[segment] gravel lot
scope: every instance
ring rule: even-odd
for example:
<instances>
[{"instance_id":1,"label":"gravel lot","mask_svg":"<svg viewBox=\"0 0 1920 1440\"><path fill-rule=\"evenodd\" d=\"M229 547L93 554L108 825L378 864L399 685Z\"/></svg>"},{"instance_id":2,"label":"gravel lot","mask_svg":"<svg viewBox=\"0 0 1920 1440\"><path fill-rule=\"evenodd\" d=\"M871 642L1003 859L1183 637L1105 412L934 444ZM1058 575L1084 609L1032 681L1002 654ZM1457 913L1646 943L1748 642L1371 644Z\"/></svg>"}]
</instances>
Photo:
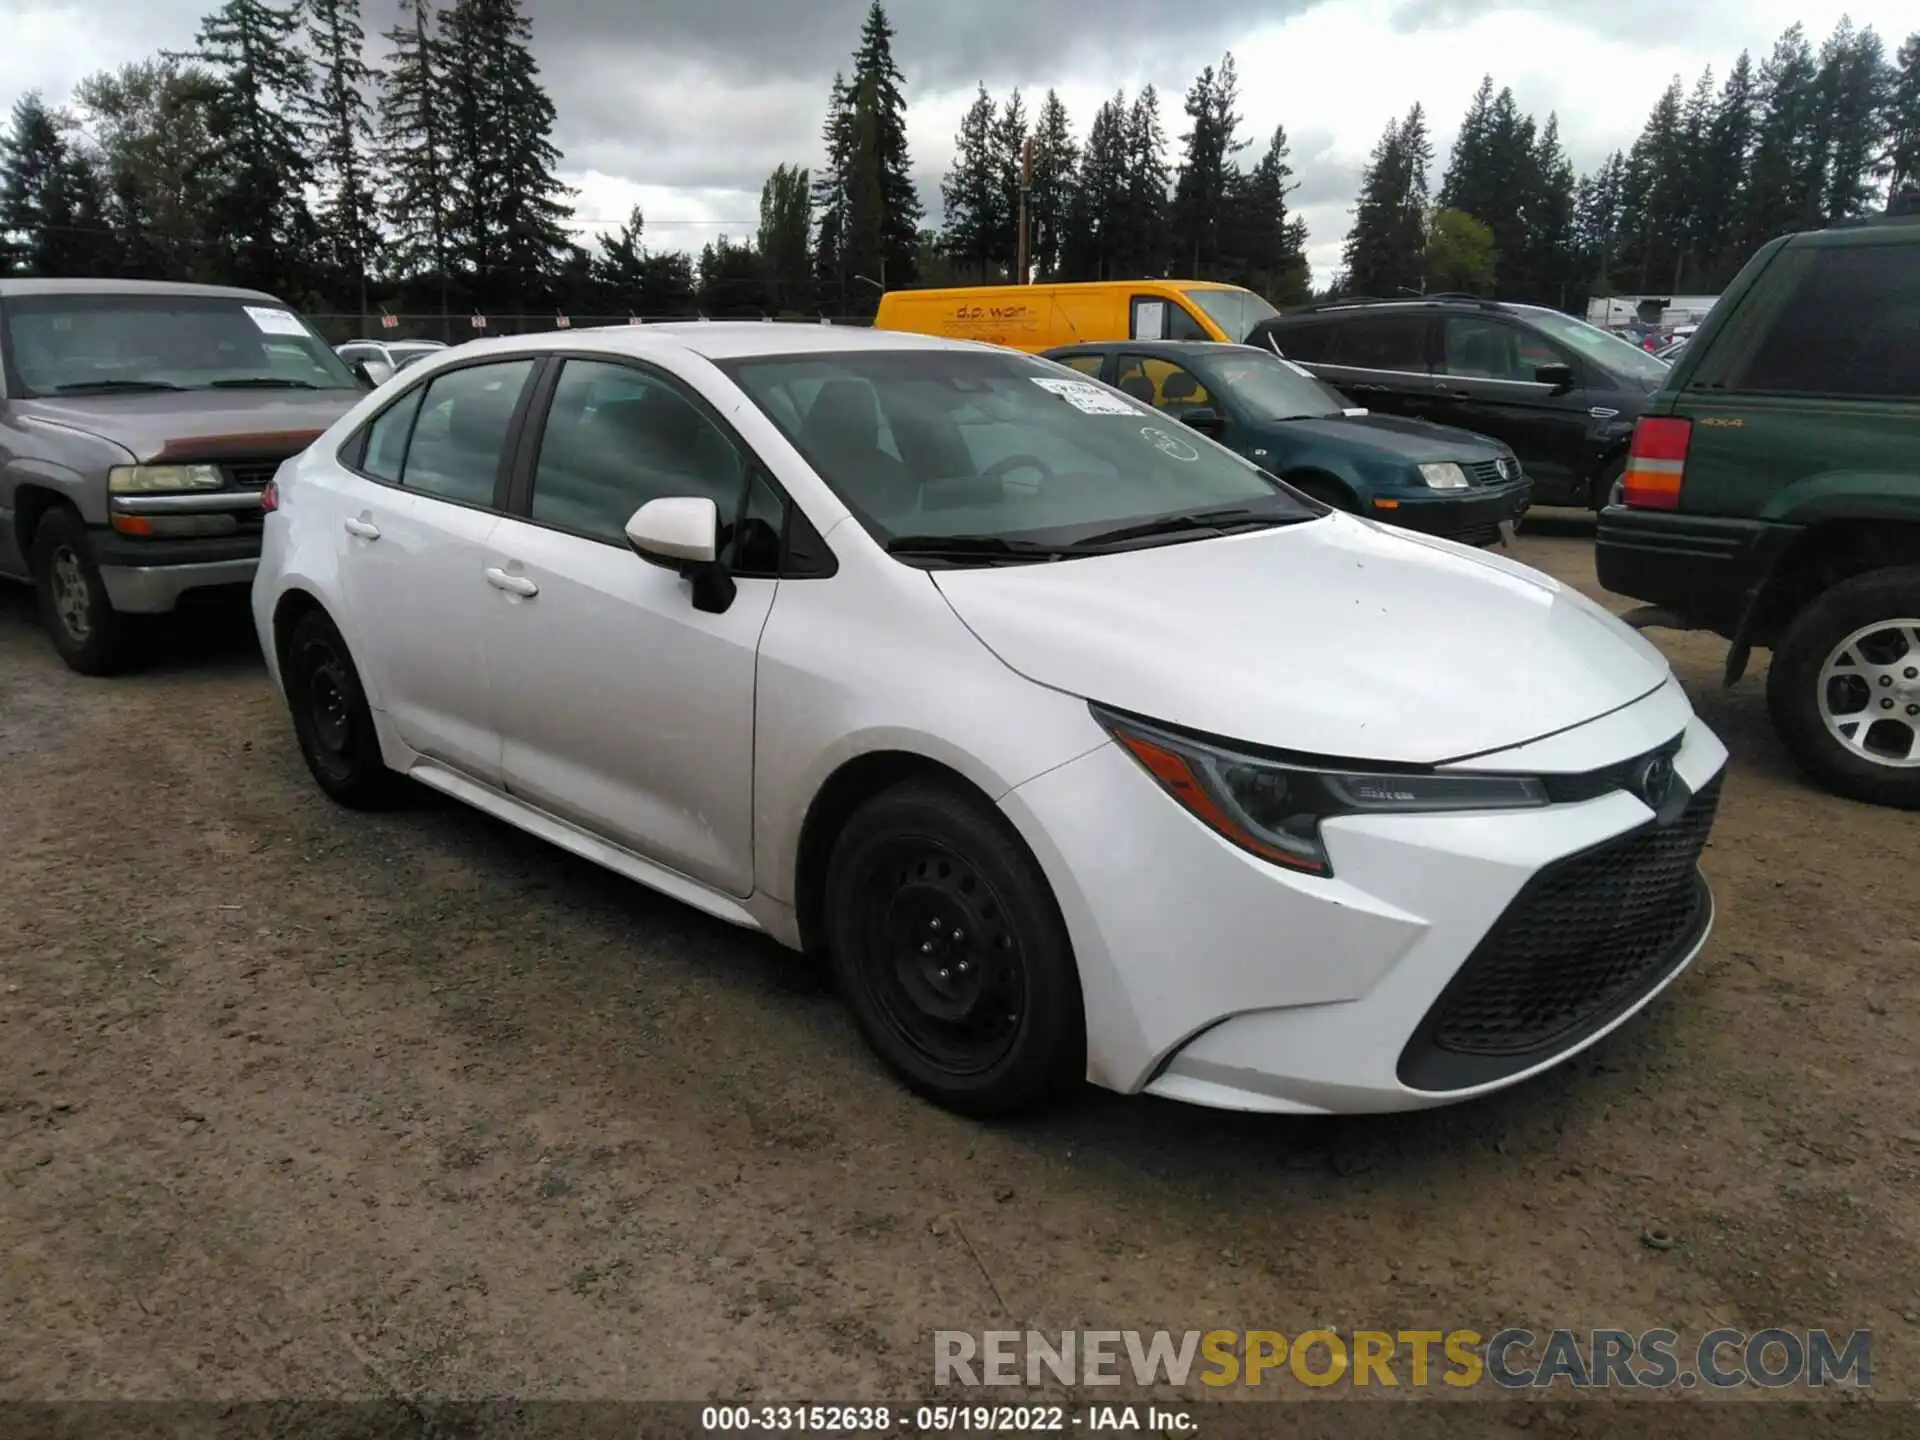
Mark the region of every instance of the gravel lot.
<instances>
[{"instance_id":1,"label":"gravel lot","mask_svg":"<svg viewBox=\"0 0 1920 1440\"><path fill-rule=\"evenodd\" d=\"M96 682L67 673L35 627L28 593L0 591L0 1178L0 1399L103 1397L907 1398L927 1391L934 1328L1534 1328L1872 1327L1875 1395L1913 1398L1920 1313L1920 1026L1914 816L1840 802L1801 781L1767 727L1760 677L1719 690L1720 645L1702 636L1656 634L1735 760L1707 866L1722 918L1703 960L1649 1014L1573 1064L1493 1101L1423 1115L1345 1122L1230 1116L1090 1091L1045 1119L985 1128L910 1099L871 1061L835 1000L786 954L426 792L400 813L369 818L335 809L309 781L240 613L177 628L147 674ZM1591 588L1591 522L1541 517L1514 546L1521 558Z\"/></svg>"}]
</instances>

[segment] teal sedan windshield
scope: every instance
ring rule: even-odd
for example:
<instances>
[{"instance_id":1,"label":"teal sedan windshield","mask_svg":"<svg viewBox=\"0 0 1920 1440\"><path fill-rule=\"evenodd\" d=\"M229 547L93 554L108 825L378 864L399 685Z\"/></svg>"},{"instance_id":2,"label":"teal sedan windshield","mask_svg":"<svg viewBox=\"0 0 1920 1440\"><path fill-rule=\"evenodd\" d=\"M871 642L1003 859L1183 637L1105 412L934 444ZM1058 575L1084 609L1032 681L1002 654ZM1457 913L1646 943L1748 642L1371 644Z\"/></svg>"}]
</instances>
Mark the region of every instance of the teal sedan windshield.
<instances>
[{"instance_id":1,"label":"teal sedan windshield","mask_svg":"<svg viewBox=\"0 0 1920 1440\"><path fill-rule=\"evenodd\" d=\"M1204 377L1212 389L1225 394L1252 419L1268 421L1339 416L1348 407L1345 397L1301 368L1269 352L1249 347L1239 347L1209 360L1204 367Z\"/></svg>"}]
</instances>

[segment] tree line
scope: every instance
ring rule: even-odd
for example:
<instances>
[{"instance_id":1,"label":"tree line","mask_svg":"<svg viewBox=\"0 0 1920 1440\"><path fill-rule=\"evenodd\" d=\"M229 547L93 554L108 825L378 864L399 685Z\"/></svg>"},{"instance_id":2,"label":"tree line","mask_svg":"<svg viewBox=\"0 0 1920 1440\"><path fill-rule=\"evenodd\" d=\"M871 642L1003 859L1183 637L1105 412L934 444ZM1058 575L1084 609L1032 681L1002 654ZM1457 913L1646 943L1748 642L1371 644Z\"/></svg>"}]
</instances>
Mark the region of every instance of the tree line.
<instances>
[{"instance_id":1,"label":"tree line","mask_svg":"<svg viewBox=\"0 0 1920 1440\"><path fill-rule=\"evenodd\" d=\"M359 0L228 0L202 21L192 46L84 79L65 108L23 97L0 144L0 271L199 280L264 288L316 313L667 315L869 314L882 288L1014 279L1023 189L1028 220L1030 278L1075 280L1167 275L1242 283L1283 306L1308 297L1307 227L1289 208L1295 186L1284 128L1250 156L1233 56L1200 71L1182 100L1186 126L1172 146L1154 86L1101 103L1081 140L1052 89L1031 114L1020 90L998 101L982 84L959 126L937 226L926 223L907 151L905 82L881 0L872 0L847 67L830 84L819 167L780 164L764 183L755 233L714 239L696 253L650 244L641 212L579 244L552 134L555 118L521 0L401 0L379 64L369 66ZM1859 214L1890 189L1920 184L1920 32L1889 56L1879 37L1843 21L1817 52L1795 25L1757 68L1744 54L1720 85L1708 70L1689 91L1675 78L1633 146L1578 179L1551 114L1540 124L1488 76L1466 114L1436 194L1429 191L1434 152L1422 106L1389 125L1366 166L1334 292L1385 295L1455 289L1576 308L1590 292L1715 291L1771 235Z\"/></svg>"},{"instance_id":2,"label":"tree line","mask_svg":"<svg viewBox=\"0 0 1920 1440\"><path fill-rule=\"evenodd\" d=\"M1484 79L1464 118L1436 195L1428 190L1434 154L1422 106L1389 124L1367 164L1335 291L1380 296L1454 290L1575 309L1587 296L1620 293L1717 294L1758 248L1779 234L1826 226L1876 209L1886 197L1920 186L1920 30L1891 55L1875 32L1842 19L1816 53L1800 24L1787 29L1758 67L1744 51L1721 83L1708 67L1689 90L1677 75L1654 106L1636 142L1577 181L1551 113L1542 125L1520 110L1511 91Z\"/></svg>"}]
</instances>

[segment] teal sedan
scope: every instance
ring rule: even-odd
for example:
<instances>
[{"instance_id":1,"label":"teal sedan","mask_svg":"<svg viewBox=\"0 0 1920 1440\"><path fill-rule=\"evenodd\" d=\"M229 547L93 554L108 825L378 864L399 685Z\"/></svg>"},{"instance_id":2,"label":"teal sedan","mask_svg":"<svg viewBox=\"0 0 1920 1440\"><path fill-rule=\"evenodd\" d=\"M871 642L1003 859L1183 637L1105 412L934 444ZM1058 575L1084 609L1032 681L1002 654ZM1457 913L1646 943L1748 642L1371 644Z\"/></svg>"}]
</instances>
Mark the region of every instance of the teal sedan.
<instances>
[{"instance_id":1,"label":"teal sedan","mask_svg":"<svg viewBox=\"0 0 1920 1440\"><path fill-rule=\"evenodd\" d=\"M1229 447L1296 488L1335 508L1466 543L1484 545L1499 540L1503 522L1517 520L1527 507L1531 486L1511 448L1500 442L1463 430L1396 416L1375 415L1351 405L1339 392L1283 358L1260 348L1207 342L1133 341L1061 347L1044 357L1111 386Z\"/></svg>"}]
</instances>

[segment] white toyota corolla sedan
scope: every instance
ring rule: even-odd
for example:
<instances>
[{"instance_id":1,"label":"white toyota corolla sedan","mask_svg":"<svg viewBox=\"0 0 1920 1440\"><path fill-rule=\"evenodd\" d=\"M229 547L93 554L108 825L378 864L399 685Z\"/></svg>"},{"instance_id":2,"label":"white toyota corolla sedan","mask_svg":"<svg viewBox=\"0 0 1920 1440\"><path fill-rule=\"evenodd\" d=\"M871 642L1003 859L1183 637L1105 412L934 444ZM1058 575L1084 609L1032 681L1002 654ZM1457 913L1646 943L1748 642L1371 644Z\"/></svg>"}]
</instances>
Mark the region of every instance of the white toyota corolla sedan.
<instances>
[{"instance_id":1,"label":"white toyota corolla sedan","mask_svg":"<svg viewBox=\"0 0 1920 1440\"><path fill-rule=\"evenodd\" d=\"M1505 559L1329 511L1181 425L1067 369L1004 350L891 333L759 323L633 327L471 343L411 367L282 468L272 487L253 605L260 638L315 780L348 806L387 802L407 776L719 917L826 956L869 1044L908 1084L945 1105L982 1114L1030 1104L1067 1079L1243 1110L1330 1112L1430 1107L1514 1084L1586 1047L1650 1002L1703 947L1713 904L1698 869L1726 756L1654 648L1566 585Z\"/></svg>"}]
</instances>

